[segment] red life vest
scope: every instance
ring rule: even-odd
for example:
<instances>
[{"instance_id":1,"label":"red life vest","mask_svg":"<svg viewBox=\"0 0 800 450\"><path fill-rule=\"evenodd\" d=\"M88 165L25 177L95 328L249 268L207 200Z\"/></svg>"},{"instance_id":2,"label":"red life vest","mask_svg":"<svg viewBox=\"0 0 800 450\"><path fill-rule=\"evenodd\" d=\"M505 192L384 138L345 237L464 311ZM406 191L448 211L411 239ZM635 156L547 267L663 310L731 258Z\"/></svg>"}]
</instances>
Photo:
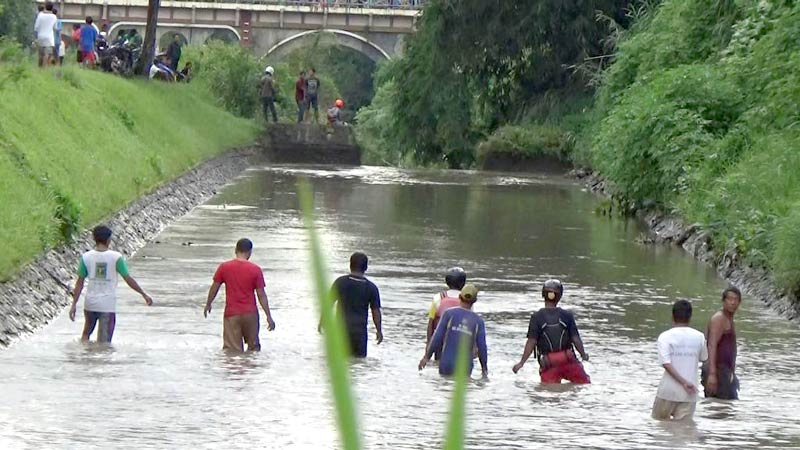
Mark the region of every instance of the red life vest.
<instances>
[{"instance_id":1,"label":"red life vest","mask_svg":"<svg viewBox=\"0 0 800 450\"><path fill-rule=\"evenodd\" d=\"M451 308L460 306L460 298L456 297L448 297L446 291L440 294L440 300L439 305L436 312L436 317L440 318L446 310Z\"/></svg>"}]
</instances>

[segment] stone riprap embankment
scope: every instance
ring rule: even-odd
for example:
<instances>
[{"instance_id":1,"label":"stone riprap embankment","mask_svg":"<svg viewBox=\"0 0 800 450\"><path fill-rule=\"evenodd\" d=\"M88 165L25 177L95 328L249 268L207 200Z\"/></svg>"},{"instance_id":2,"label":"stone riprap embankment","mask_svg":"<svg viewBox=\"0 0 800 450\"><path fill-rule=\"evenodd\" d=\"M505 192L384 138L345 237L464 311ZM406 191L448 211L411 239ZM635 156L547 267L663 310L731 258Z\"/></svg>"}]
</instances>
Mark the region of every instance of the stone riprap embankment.
<instances>
[{"instance_id":1,"label":"stone riprap embankment","mask_svg":"<svg viewBox=\"0 0 800 450\"><path fill-rule=\"evenodd\" d=\"M740 255L735 251L718 252L712 245L709 233L695 224L687 224L679 217L656 211L640 210L635 213L648 227L649 232L643 241L656 244L672 244L681 247L699 260L712 265L723 278L749 295L760 299L777 311L790 319L800 318L800 302L796 299L778 289L769 271L763 268L752 267L743 262ZM592 192L609 198L608 183L601 176L586 170L575 170L574 175Z\"/></svg>"},{"instance_id":2,"label":"stone riprap embankment","mask_svg":"<svg viewBox=\"0 0 800 450\"><path fill-rule=\"evenodd\" d=\"M254 148L247 148L232 151L202 164L151 193L144 196L104 221L114 232L113 248L127 256L131 255L160 233L167 224L180 217L216 193L217 189L229 182L260 158L260 152ZM50 321L69 304L79 256L94 246L90 230L80 235L74 243L50 250L22 269L12 281L0 284L0 346L7 346L20 335L31 332Z\"/></svg>"}]
</instances>

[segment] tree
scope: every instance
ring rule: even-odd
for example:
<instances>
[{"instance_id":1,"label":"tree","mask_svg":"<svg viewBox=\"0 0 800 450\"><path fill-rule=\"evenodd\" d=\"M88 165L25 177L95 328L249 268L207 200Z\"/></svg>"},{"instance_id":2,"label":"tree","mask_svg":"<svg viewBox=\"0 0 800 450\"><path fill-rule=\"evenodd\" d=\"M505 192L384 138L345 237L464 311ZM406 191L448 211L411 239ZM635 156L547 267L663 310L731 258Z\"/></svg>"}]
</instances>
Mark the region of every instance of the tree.
<instances>
[{"instance_id":1,"label":"tree","mask_svg":"<svg viewBox=\"0 0 800 450\"><path fill-rule=\"evenodd\" d=\"M25 46L29 46L33 38L33 22L35 18L35 11L34 4L28 0L3 0L0 3L0 37L5 36L10 38Z\"/></svg>"},{"instance_id":2,"label":"tree","mask_svg":"<svg viewBox=\"0 0 800 450\"><path fill-rule=\"evenodd\" d=\"M478 138L500 125L518 118L525 110L530 101L550 91L574 86L583 87L583 80L569 68L602 51L602 40L609 33L606 24L595 20L599 12L622 21L627 1L617 0L431 0L420 19L417 33L409 39L406 54L395 67L393 76L399 93L393 126L398 128L396 135L401 137L400 145L412 152L418 162L431 162L444 159L452 168L467 165L472 161L472 148Z\"/></svg>"}]
</instances>

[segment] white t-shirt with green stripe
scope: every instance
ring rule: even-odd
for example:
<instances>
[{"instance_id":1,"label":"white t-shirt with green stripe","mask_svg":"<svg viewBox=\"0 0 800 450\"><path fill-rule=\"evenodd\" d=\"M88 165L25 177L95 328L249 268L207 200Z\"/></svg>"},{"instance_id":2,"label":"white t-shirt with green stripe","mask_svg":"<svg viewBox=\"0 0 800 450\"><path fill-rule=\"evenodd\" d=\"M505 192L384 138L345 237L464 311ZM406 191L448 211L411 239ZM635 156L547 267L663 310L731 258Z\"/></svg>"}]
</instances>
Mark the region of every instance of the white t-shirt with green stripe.
<instances>
[{"instance_id":1,"label":"white t-shirt with green stripe","mask_svg":"<svg viewBox=\"0 0 800 450\"><path fill-rule=\"evenodd\" d=\"M80 259L78 274L87 280L87 285L84 309L93 312L115 312L116 304L116 290L118 282L118 275L125 277L128 276L128 268L122 255L115 251L108 250L102 251L92 250L83 254Z\"/></svg>"}]
</instances>

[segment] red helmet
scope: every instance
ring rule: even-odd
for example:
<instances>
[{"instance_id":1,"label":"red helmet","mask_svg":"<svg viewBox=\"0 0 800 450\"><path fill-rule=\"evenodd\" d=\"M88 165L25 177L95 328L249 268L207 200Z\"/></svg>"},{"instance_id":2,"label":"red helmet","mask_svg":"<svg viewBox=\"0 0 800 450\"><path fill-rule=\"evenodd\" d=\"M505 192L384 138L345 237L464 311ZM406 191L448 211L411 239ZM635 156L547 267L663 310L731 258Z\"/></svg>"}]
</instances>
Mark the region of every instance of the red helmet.
<instances>
[{"instance_id":1,"label":"red helmet","mask_svg":"<svg viewBox=\"0 0 800 450\"><path fill-rule=\"evenodd\" d=\"M339 108L342 108L344 105L344 101L341 99L337 99L335 102L335 106Z\"/></svg>"}]
</instances>

